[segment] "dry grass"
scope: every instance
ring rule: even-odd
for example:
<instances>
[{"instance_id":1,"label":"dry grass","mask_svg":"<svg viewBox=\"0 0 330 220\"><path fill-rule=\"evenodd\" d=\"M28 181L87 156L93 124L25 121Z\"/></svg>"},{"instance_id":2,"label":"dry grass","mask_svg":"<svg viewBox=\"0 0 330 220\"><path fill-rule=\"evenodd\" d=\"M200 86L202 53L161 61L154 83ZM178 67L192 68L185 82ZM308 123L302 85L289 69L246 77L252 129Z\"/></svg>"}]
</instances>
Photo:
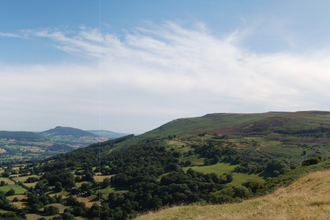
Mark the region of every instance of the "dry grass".
<instances>
[{"instance_id":1,"label":"dry grass","mask_svg":"<svg viewBox=\"0 0 330 220\"><path fill-rule=\"evenodd\" d=\"M87 205L85 206L90 208L94 203L95 203L99 205L101 204L101 202L97 200L97 196L96 195L92 195L88 197L79 197L78 196L77 201L82 202L83 202Z\"/></svg>"},{"instance_id":2,"label":"dry grass","mask_svg":"<svg viewBox=\"0 0 330 220\"><path fill-rule=\"evenodd\" d=\"M12 201L16 196L19 201L23 199L27 199L28 197L25 195L12 195L14 196L9 196L6 198L10 201Z\"/></svg>"},{"instance_id":3,"label":"dry grass","mask_svg":"<svg viewBox=\"0 0 330 220\"><path fill-rule=\"evenodd\" d=\"M93 177L96 183L97 182L103 182L104 179L107 178L111 179L112 176L115 176L113 175L103 175L100 173L95 173L95 177L94 175Z\"/></svg>"},{"instance_id":4,"label":"dry grass","mask_svg":"<svg viewBox=\"0 0 330 220\"><path fill-rule=\"evenodd\" d=\"M167 209L157 212L151 212L138 218L138 220L161 219L194 219L198 220L225 219L329 219L330 213L330 171L324 171L312 173L298 180L291 185L285 188L279 188L272 194L262 197L245 201L241 203L234 204L214 205L200 206L196 205L186 206L179 206Z\"/></svg>"}]
</instances>

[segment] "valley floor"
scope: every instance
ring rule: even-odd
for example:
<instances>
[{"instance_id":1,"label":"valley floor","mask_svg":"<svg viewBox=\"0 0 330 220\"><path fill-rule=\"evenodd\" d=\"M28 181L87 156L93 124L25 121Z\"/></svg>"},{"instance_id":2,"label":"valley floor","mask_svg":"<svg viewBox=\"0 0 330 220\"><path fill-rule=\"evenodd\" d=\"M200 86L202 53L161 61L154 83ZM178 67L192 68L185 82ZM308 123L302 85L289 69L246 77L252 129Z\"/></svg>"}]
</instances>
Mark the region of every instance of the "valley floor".
<instances>
[{"instance_id":1,"label":"valley floor","mask_svg":"<svg viewBox=\"0 0 330 220\"><path fill-rule=\"evenodd\" d=\"M179 220L183 219L190 220L194 219L199 220L228 219L330 219L330 171L319 171L307 175L299 179L294 183L287 187L277 189L274 193L261 197L234 204L214 205L200 206L196 205L172 207L158 212L151 212L145 215L140 216L137 220L155 220L166 219Z\"/></svg>"}]
</instances>

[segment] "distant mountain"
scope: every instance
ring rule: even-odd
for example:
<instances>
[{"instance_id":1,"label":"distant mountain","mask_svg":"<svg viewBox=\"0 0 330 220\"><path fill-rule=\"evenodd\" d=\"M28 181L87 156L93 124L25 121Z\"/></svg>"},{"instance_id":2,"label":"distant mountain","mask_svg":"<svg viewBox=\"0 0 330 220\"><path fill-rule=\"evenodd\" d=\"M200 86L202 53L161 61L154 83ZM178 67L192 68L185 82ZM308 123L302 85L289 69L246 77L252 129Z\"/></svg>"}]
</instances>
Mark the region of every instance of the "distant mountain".
<instances>
[{"instance_id":1,"label":"distant mountain","mask_svg":"<svg viewBox=\"0 0 330 220\"><path fill-rule=\"evenodd\" d=\"M21 131L0 131L0 160L1 162L13 160L24 160L39 159L74 150L75 148L69 146L64 143L57 143L46 138L37 133L33 132Z\"/></svg>"},{"instance_id":2,"label":"distant mountain","mask_svg":"<svg viewBox=\"0 0 330 220\"><path fill-rule=\"evenodd\" d=\"M114 139L128 135L127 133L118 133L110 131L104 130L88 130L86 131L103 137L105 137L109 139L109 140Z\"/></svg>"},{"instance_id":3,"label":"distant mountain","mask_svg":"<svg viewBox=\"0 0 330 220\"><path fill-rule=\"evenodd\" d=\"M30 141L37 142L42 141L46 141L48 140L44 137L40 135L33 132L19 131L0 131L0 139L4 139L20 141Z\"/></svg>"},{"instance_id":4,"label":"distant mountain","mask_svg":"<svg viewBox=\"0 0 330 220\"><path fill-rule=\"evenodd\" d=\"M105 141L108 139L97 135L80 129L68 127L67 127L58 126L53 129L38 133L44 137L57 142L64 143L72 147L84 147L89 145L90 144Z\"/></svg>"}]
</instances>

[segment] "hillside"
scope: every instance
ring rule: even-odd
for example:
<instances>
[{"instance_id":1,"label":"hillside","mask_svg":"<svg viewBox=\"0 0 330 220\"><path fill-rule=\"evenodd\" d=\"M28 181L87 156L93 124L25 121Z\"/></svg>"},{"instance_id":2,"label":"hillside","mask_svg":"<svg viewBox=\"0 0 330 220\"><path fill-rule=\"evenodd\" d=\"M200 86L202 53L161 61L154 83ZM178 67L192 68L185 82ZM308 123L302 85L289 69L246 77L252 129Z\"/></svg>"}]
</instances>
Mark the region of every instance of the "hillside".
<instances>
[{"instance_id":1,"label":"hillside","mask_svg":"<svg viewBox=\"0 0 330 220\"><path fill-rule=\"evenodd\" d=\"M33 132L17 131L0 131L0 139L12 140L21 141L31 141L36 142L47 141L47 138L45 138L42 136Z\"/></svg>"},{"instance_id":2,"label":"hillside","mask_svg":"<svg viewBox=\"0 0 330 220\"><path fill-rule=\"evenodd\" d=\"M120 138L92 144L84 148L50 157L46 159L17 165L19 172L10 164L3 167L3 177L18 175L17 182L28 192L21 201L11 202L14 206L21 207L24 201L30 216L47 216L48 209L43 211L46 206L58 206L67 212L60 215L72 215L91 219L96 218L112 220L134 218L147 211L158 210L174 205L236 202L273 192L276 187L287 185L309 172L330 169L330 137L329 128L330 116L329 112L314 111L310 112L246 114L211 114L201 117L175 120L139 136L129 135ZM84 133L77 133L77 138L83 137ZM5 193L10 187L3 187ZM173 216L174 220L182 218ZM11 207L0 207L7 210ZM64 133L57 134L60 138ZM39 198L36 193L43 196Z\"/></svg>"},{"instance_id":3,"label":"hillside","mask_svg":"<svg viewBox=\"0 0 330 220\"><path fill-rule=\"evenodd\" d=\"M27 160L43 158L55 155L59 153L67 152L73 150L72 148L64 144L56 143L40 135L33 132L15 131L0 131L0 162L15 160Z\"/></svg>"},{"instance_id":4,"label":"hillside","mask_svg":"<svg viewBox=\"0 0 330 220\"><path fill-rule=\"evenodd\" d=\"M328 219L330 215L330 205L328 193L330 190L330 170L311 173L297 180L291 185L277 189L274 193L258 198L247 200L241 203L201 206L197 205L185 206L178 206L157 212L152 212L146 215L141 215L137 220L183 219L241 219Z\"/></svg>"},{"instance_id":5,"label":"hillside","mask_svg":"<svg viewBox=\"0 0 330 220\"><path fill-rule=\"evenodd\" d=\"M114 139L128 135L127 133L118 133L110 131L104 130L88 130L86 131L102 137L108 138L108 140Z\"/></svg>"},{"instance_id":6,"label":"hillside","mask_svg":"<svg viewBox=\"0 0 330 220\"><path fill-rule=\"evenodd\" d=\"M64 127L58 126L53 129L48 130L43 132L38 133L46 138L50 139L50 140L66 144L72 147L84 147L89 145L90 144L105 141L108 139L97 135L80 129L68 127Z\"/></svg>"},{"instance_id":7,"label":"hillside","mask_svg":"<svg viewBox=\"0 0 330 220\"><path fill-rule=\"evenodd\" d=\"M280 134L314 136L321 133L330 134L330 112L322 111L303 111L299 112L279 112L257 113L250 114L222 113L208 114L201 117L187 118L176 119L157 128L136 137L135 142L125 142L122 144L140 143L149 138L157 139L175 135L178 137L192 136L200 134L213 134L236 135L272 135ZM303 141L308 143L308 140Z\"/></svg>"}]
</instances>

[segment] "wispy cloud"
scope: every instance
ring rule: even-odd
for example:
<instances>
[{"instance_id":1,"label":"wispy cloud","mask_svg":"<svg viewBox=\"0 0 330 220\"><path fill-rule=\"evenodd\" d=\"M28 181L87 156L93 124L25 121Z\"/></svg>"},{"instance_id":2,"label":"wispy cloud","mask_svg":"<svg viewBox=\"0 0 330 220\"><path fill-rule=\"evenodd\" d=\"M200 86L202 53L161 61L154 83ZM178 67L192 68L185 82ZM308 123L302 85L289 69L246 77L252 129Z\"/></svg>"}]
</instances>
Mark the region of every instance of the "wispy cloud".
<instances>
[{"instance_id":1,"label":"wispy cloud","mask_svg":"<svg viewBox=\"0 0 330 220\"><path fill-rule=\"evenodd\" d=\"M11 94L1 98L1 103L6 103L8 108L19 108L25 105L35 109L51 112L64 112L72 114L79 112L84 115L94 115L100 112L104 120L110 123L113 118L134 115L140 116L145 122L148 117L162 115L159 121L148 121L133 128L137 133L155 127L157 123L179 117L200 115L212 112L259 112L275 110L329 109L328 98L328 88L330 81L330 51L317 51L307 54L291 54L287 53L265 54L255 53L235 44L235 39L240 38L240 29L222 39L214 36L200 23L196 29L188 29L170 21L160 25L155 25L151 28L136 28L121 38L109 33L101 33L96 29L83 27L77 32L68 32L49 29L25 32L31 37L41 37L51 39L55 47L69 53L90 58L90 63L53 66L47 65L16 67L4 67L0 70L1 82L0 93Z\"/></svg>"},{"instance_id":2,"label":"wispy cloud","mask_svg":"<svg viewBox=\"0 0 330 220\"><path fill-rule=\"evenodd\" d=\"M10 37L23 38L27 36L25 35L23 35L23 36L11 33L1 33L0 31L0 36L6 37Z\"/></svg>"}]
</instances>

